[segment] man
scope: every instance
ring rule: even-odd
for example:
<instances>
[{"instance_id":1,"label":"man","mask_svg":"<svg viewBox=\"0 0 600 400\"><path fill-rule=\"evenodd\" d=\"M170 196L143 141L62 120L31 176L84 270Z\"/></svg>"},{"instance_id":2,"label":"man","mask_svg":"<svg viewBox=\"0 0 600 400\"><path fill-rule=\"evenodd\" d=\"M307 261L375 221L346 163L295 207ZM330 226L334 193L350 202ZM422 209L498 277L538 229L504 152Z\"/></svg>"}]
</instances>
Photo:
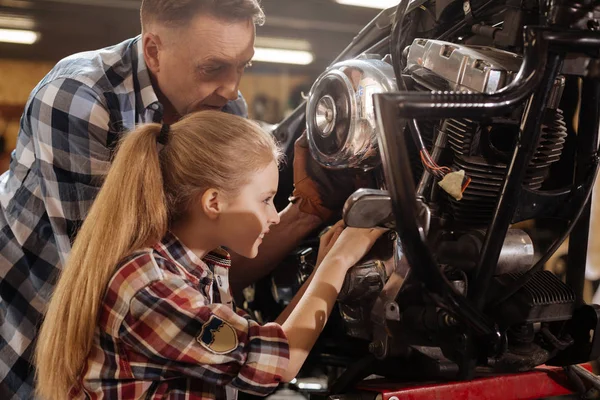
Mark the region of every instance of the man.
<instances>
[{"instance_id":1,"label":"man","mask_svg":"<svg viewBox=\"0 0 600 400\"><path fill-rule=\"evenodd\" d=\"M61 61L33 90L22 118L17 148L13 154L10 170L0 178L0 226L0 399L29 399L32 395L34 372L31 361L34 340L57 275L70 251L73 239L99 189L118 140L137 124L148 122L172 123L183 115L198 110L219 109L240 115L245 115L245 102L238 92L239 81L254 52L255 24L261 24L265 16L256 0L143 0L141 8L142 35L109 48L74 55ZM248 268L248 260L234 260L233 287L238 289L265 274L307 234L321 223L329 211L321 203L314 184L305 172L306 150L295 160L296 202L282 211L280 224L273 230L262 246L261 257L252 262L263 267L252 277L247 271L257 271L256 267Z\"/></svg>"}]
</instances>

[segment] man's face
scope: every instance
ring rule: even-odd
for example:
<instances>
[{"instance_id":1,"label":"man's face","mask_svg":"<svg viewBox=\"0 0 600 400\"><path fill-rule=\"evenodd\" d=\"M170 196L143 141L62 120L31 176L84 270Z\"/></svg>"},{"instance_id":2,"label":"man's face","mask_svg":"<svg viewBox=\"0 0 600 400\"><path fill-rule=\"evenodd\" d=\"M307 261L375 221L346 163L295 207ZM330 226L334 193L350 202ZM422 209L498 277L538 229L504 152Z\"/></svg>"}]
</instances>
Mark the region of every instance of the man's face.
<instances>
[{"instance_id":1,"label":"man's face","mask_svg":"<svg viewBox=\"0 0 600 400\"><path fill-rule=\"evenodd\" d=\"M209 15L198 15L186 27L178 28L157 27L151 32L146 32L143 39L146 61L154 79L154 84L158 86L159 98L165 107L165 112L183 116L192 112L209 109L221 109L228 101L238 99L238 87L242 74L254 55L255 25L250 21L225 21Z\"/></svg>"}]
</instances>

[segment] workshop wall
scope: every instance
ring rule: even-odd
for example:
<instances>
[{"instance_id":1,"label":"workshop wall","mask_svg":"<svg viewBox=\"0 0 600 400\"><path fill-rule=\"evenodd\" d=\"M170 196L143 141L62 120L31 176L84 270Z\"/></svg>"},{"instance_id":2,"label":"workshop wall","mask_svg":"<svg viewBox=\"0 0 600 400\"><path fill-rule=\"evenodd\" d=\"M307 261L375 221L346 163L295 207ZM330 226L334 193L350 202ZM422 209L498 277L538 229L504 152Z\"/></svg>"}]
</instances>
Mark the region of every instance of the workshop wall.
<instances>
[{"instance_id":1,"label":"workshop wall","mask_svg":"<svg viewBox=\"0 0 600 400\"><path fill-rule=\"evenodd\" d=\"M240 84L240 89L247 100L251 118L256 118L269 123L275 123L279 121L292 109L297 105L300 92L308 92L311 77L302 75L276 74L254 74L250 72L245 74ZM5 152L9 152L15 147L20 118L25 104L31 91L55 64L47 63L0 59L0 135L4 137L5 143Z\"/></svg>"},{"instance_id":2,"label":"workshop wall","mask_svg":"<svg viewBox=\"0 0 600 400\"><path fill-rule=\"evenodd\" d=\"M251 118L261 120L270 123L277 123L300 103L301 92L308 94L312 80L309 76L299 75L291 75L283 74L279 75L246 73L240 83L240 89L247 101L250 115Z\"/></svg>"},{"instance_id":3,"label":"workshop wall","mask_svg":"<svg viewBox=\"0 0 600 400\"><path fill-rule=\"evenodd\" d=\"M11 151L16 146L16 136L18 132L19 120L28 97L31 91L53 66L53 63L32 62L0 59L0 135L4 136L5 144L5 151Z\"/></svg>"}]
</instances>

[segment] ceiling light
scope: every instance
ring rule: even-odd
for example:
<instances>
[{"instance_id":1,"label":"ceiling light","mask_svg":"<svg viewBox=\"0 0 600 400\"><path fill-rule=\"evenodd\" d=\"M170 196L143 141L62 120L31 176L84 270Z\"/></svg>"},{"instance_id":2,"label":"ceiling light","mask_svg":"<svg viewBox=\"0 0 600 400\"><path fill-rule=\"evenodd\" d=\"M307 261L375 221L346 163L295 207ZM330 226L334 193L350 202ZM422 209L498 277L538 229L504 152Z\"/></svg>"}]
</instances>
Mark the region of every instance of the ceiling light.
<instances>
[{"instance_id":1,"label":"ceiling light","mask_svg":"<svg viewBox=\"0 0 600 400\"><path fill-rule=\"evenodd\" d=\"M12 43L21 44L28 44L30 45L35 43L40 39L40 34L34 31L22 30L4 29L0 29L0 42Z\"/></svg>"},{"instance_id":2,"label":"ceiling light","mask_svg":"<svg viewBox=\"0 0 600 400\"><path fill-rule=\"evenodd\" d=\"M390 7L397 6L400 0L334 0L339 4L355 6L372 8L381 9L385 9Z\"/></svg>"},{"instance_id":3,"label":"ceiling light","mask_svg":"<svg viewBox=\"0 0 600 400\"><path fill-rule=\"evenodd\" d=\"M24 17L16 15L6 14L0 14L0 27L3 28L19 29L30 30L35 28L35 24L34 20L28 17Z\"/></svg>"},{"instance_id":4,"label":"ceiling light","mask_svg":"<svg viewBox=\"0 0 600 400\"><path fill-rule=\"evenodd\" d=\"M302 65L306 65L310 64L314 61L314 57L312 53L307 51L266 48L257 47L255 50L255 54L252 61L261 62L265 62L289 64Z\"/></svg>"}]
</instances>

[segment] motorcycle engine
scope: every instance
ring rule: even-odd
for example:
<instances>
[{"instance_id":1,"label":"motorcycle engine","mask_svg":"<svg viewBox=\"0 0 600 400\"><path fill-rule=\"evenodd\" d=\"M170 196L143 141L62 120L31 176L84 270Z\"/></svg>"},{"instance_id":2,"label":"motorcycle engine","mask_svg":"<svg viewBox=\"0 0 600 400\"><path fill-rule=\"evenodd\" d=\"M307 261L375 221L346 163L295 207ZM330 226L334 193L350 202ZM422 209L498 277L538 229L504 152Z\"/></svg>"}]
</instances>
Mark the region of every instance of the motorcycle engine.
<instances>
[{"instance_id":1,"label":"motorcycle engine","mask_svg":"<svg viewBox=\"0 0 600 400\"><path fill-rule=\"evenodd\" d=\"M444 195L446 213L452 218L455 228L473 228L486 226L490 221L513 150L523 112L522 107L503 117L480 121L465 119L450 119L425 123L422 132L444 148L451 148L451 159L446 161L453 171L463 170L471 180L460 200ZM489 47L465 46L434 40L416 39L410 47L406 64L413 90L440 91L465 91L485 93L497 92L511 83L521 64L521 56ZM542 123L542 135L526 174L525 183L526 187L534 190L542 188L552 165L560 159L567 132L562 112L558 107L564 87L564 78L560 77L555 83Z\"/></svg>"},{"instance_id":2,"label":"motorcycle engine","mask_svg":"<svg viewBox=\"0 0 600 400\"><path fill-rule=\"evenodd\" d=\"M418 122L423 142L429 151L440 156L440 163L454 171L463 171L470 181L458 200L430 181L423 180L424 166L415 142L408 141L412 170L422 203L426 224L436 226L437 233L430 239L437 250L434 258L443 265L451 265L460 271L453 283L459 291L464 291L468 281L465 277L476 265L485 235L483 230L490 221L510 159L524 109L523 105L504 117L477 121L463 118L440 120L422 120ZM378 152L376 116L371 95L398 90L389 56L384 58L368 54L332 66L317 79L310 92L306 112L307 133L312 156L326 169L357 169L369 171L380 178L375 181L384 182ZM461 45L437 40L417 39L405 51L404 84L412 91L462 91L490 93L500 90L513 80L521 64L521 56L490 47ZM348 336L373 341L373 308L393 269L403 265L401 245L391 233L381 238L371 253L348 273L338 303L340 320ZM564 86L564 78L560 77L555 83L542 125L543 133L527 172L526 185L533 190L543 188L552 164L560 159L567 132L562 112L558 107ZM527 233L519 229L509 229L495 275L520 274L532 265L534 256L533 241ZM390 221L391 208L383 202L375 206L361 209L359 219L372 222L373 218ZM278 299L287 290L289 278L273 275L271 289ZM293 287L298 287L307 276L306 272L295 277ZM297 258L298 270L306 270L306 263ZM381 183L374 193L387 188ZM409 271L406 265L401 276Z\"/></svg>"}]
</instances>

